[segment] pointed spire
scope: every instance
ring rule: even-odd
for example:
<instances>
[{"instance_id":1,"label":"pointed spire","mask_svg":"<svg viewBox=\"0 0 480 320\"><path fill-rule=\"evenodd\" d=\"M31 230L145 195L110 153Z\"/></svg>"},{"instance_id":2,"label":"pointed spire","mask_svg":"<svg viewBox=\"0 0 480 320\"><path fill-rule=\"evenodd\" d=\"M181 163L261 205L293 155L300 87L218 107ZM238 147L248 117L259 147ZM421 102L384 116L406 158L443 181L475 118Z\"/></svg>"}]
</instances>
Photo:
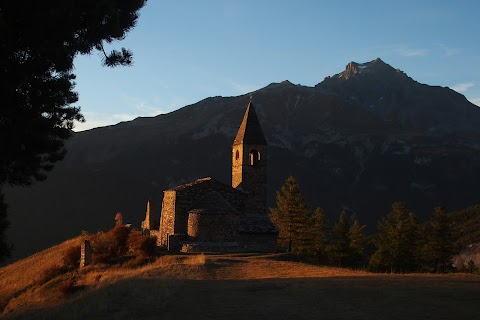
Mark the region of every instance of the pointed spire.
<instances>
[{"instance_id":1,"label":"pointed spire","mask_svg":"<svg viewBox=\"0 0 480 320\"><path fill-rule=\"evenodd\" d=\"M151 229L154 227L153 224L153 217L151 213L151 206L149 198L147 201L146 212L146 217L142 224L142 228L145 229Z\"/></svg>"},{"instance_id":2,"label":"pointed spire","mask_svg":"<svg viewBox=\"0 0 480 320\"><path fill-rule=\"evenodd\" d=\"M243 144L262 145L266 145L267 143L256 113L252 101L252 95L250 98L250 102L248 105L244 116L238 132L234 141L233 145Z\"/></svg>"}]
</instances>

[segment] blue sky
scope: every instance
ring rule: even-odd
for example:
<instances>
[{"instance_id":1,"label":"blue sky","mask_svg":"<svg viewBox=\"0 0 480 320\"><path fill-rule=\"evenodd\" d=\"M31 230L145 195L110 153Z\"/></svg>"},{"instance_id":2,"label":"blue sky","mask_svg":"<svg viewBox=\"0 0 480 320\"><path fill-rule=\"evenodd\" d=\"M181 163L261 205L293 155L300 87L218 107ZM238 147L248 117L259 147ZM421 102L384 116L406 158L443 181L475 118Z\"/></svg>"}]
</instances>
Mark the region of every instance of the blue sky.
<instances>
[{"instance_id":1,"label":"blue sky","mask_svg":"<svg viewBox=\"0 0 480 320\"><path fill-rule=\"evenodd\" d=\"M292 83L313 86L329 76L342 72L349 61L366 62L379 57L394 68L398 68L420 83L449 87L463 94L472 102L480 106L480 41L478 41L480 0L434 1L423 0L341 1L231 0L179 1L149 0L140 13L138 24L123 41L114 43L112 48L126 47L134 51L134 65L130 67L107 68L101 66L101 57L98 53L78 57L75 62L79 103L87 122L76 126L76 131L112 124L142 116L152 116L169 112L211 96L236 96L260 89L270 83L288 80Z\"/></svg>"}]
</instances>

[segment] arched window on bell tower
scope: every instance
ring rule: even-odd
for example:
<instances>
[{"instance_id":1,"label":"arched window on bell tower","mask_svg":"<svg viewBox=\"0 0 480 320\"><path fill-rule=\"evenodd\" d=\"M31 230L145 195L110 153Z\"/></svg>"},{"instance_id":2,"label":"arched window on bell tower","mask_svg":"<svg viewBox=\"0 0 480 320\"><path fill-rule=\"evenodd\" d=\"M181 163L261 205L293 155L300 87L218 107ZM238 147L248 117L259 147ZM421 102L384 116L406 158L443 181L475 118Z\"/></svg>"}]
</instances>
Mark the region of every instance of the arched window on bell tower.
<instances>
[{"instance_id":1,"label":"arched window on bell tower","mask_svg":"<svg viewBox=\"0 0 480 320\"><path fill-rule=\"evenodd\" d=\"M259 162L261 158L261 156L260 152L254 149L250 151L249 156L249 164L250 166L254 166L258 164L258 160Z\"/></svg>"}]
</instances>

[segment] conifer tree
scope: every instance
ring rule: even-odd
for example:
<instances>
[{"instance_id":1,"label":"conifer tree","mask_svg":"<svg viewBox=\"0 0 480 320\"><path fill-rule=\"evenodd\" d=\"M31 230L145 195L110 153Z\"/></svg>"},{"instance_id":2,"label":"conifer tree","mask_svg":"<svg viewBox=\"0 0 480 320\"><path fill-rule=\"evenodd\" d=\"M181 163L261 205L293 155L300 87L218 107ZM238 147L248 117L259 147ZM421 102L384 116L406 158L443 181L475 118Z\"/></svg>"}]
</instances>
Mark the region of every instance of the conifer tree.
<instances>
[{"instance_id":1,"label":"conifer tree","mask_svg":"<svg viewBox=\"0 0 480 320\"><path fill-rule=\"evenodd\" d=\"M333 230L332 238L332 242L330 246L330 258L333 264L339 266L345 266L349 259L350 253L350 240L349 236L350 224L346 212L342 211L339 216L338 220L335 224Z\"/></svg>"},{"instance_id":2,"label":"conifer tree","mask_svg":"<svg viewBox=\"0 0 480 320\"><path fill-rule=\"evenodd\" d=\"M350 255L349 258L349 265L354 267L358 267L362 265L364 260L366 241L365 230L366 226L359 223L358 219L355 219L354 223L350 227L348 235L350 243L349 244Z\"/></svg>"},{"instance_id":3,"label":"conifer tree","mask_svg":"<svg viewBox=\"0 0 480 320\"><path fill-rule=\"evenodd\" d=\"M451 268L452 258L454 254L453 243L453 236L449 217L444 207L436 207L431 219L426 224L425 231L425 244L423 252L423 259L429 268L430 269L436 272L446 272Z\"/></svg>"},{"instance_id":4,"label":"conifer tree","mask_svg":"<svg viewBox=\"0 0 480 320\"><path fill-rule=\"evenodd\" d=\"M289 176L282 187L276 194L276 208L270 208L270 216L273 222L279 230L278 243L279 247L286 249L288 252L301 253L305 253L309 251L310 229L311 216L310 211L301 193L300 188L296 180L293 176Z\"/></svg>"},{"instance_id":5,"label":"conifer tree","mask_svg":"<svg viewBox=\"0 0 480 320\"><path fill-rule=\"evenodd\" d=\"M374 243L376 247L376 251L371 257L369 265L371 269L379 271L404 272L415 271L418 267L419 233L419 226L414 213L407 210L403 202L397 202L392 205L392 211L378 223L378 233Z\"/></svg>"},{"instance_id":6,"label":"conifer tree","mask_svg":"<svg viewBox=\"0 0 480 320\"><path fill-rule=\"evenodd\" d=\"M8 0L0 2L0 92L1 101L0 116L0 188L4 185L29 185L35 181L44 180L55 163L63 158L66 152L63 142L71 136L74 121L84 121L79 106L74 105L78 100L78 95L74 90L75 83L74 60L77 55L98 52L103 55L103 64L110 67L132 64L132 53L128 49L112 50L109 54L105 50L105 45L124 38L127 32L134 27L139 16L138 12L145 4L147 0L105 0L101 1L85 0L80 1L66 0L61 1ZM3 222L0 231L0 239L4 237Z\"/></svg>"},{"instance_id":7,"label":"conifer tree","mask_svg":"<svg viewBox=\"0 0 480 320\"><path fill-rule=\"evenodd\" d=\"M317 207L314 212L311 218L311 224L310 234L311 240L310 253L316 256L319 262L323 262L327 259L328 241L328 232L327 219L324 212L322 208Z\"/></svg>"}]
</instances>

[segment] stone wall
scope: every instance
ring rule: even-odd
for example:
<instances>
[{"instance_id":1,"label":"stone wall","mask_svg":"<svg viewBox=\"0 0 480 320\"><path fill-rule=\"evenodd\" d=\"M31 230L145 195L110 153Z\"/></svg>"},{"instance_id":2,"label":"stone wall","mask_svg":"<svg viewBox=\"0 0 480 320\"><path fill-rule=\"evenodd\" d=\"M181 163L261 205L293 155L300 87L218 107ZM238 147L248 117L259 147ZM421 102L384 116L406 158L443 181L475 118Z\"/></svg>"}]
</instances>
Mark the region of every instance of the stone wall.
<instances>
[{"instance_id":1,"label":"stone wall","mask_svg":"<svg viewBox=\"0 0 480 320\"><path fill-rule=\"evenodd\" d=\"M81 252L80 263L80 267L84 267L91 264L92 262L92 258L93 250L88 240L83 240L81 246Z\"/></svg>"},{"instance_id":2,"label":"stone wall","mask_svg":"<svg viewBox=\"0 0 480 320\"><path fill-rule=\"evenodd\" d=\"M145 219L142 223L142 229L149 229L149 230L154 228L154 222L153 215L151 211L151 204L149 199L147 202L146 212L146 216Z\"/></svg>"},{"instance_id":3,"label":"stone wall","mask_svg":"<svg viewBox=\"0 0 480 320\"><path fill-rule=\"evenodd\" d=\"M217 215L205 214L190 212L188 219L188 236L198 241L226 242L237 240L239 223L239 216L234 214L230 215Z\"/></svg>"},{"instance_id":4,"label":"stone wall","mask_svg":"<svg viewBox=\"0 0 480 320\"><path fill-rule=\"evenodd\" d=\"M242 168L244 161L248 161L247 160L243 154L243 144L238 144L240 145L234 145L232 148L232 187L237 188L242 182Z\"/></svg>"},{"instance_id":5,"label":"stone wall","mask_svg":"<svg viewBox=\"0 0 480 320\"><path fill-rule=\"evenodd\" d=\"M168 240L168 235L174 234L175 211L176 193L175 191L168 190L164 192L164 197L163 197L161 218L159 232L157 242L161 246L167 246Z\"/></svg>"},{"instance_id":6,"label":"stone wall","mask_svg":"<svg viewBox=\"0 0 480 320\"><path fill-rule=\"evenodd\" d=\"M247 181L242 182L250 189L249 193L243 192L210 178L206 178L165 191L162 206L161 222L158 237L158 243L162 246L167 246L169 242L168 237L175 234L175 241L183 241L189 236L200 241L229 241L236 240L238 229L233 227L238 225L238 220L233 220L229 217L198 216L192 215L189 220L189 209L210 192L217 191L230 205L244 216L252 212L260 213L266 216L266 146L252 146L262 154L256 165L242 168L243 177L248 177ZM275 247L275 235L253 237L253 242L248 251L273 252Z\"/></svg>"},{"instance_id":7,"label":"stone wall","mask_svg":"<svg viewBox=\"0 0 480 320\"><path fill-rule=\"evenodd\" d=\"M162 209L159 236L159 245L166 246L168 242L168 235L177 234L182 234L186 235L188 231L188 215L187 211L195 202L199 200L208 193L212 191L218 191L233 207L241 212L244 210L245 194L211 178L204 178L187 185L180 186L173 189L164 191L164 196L162 204Z\"/></svg>"}]
</instances>

